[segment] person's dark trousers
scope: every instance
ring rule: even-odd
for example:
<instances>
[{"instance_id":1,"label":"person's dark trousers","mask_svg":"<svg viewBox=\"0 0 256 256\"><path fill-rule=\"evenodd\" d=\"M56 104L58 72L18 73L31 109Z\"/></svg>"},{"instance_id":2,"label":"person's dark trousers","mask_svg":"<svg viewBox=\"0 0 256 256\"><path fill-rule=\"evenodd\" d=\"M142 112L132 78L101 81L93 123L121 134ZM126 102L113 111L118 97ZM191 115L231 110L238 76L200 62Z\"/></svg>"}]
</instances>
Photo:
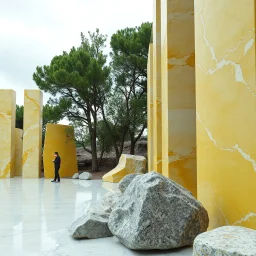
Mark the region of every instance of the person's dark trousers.
<instances>
[{"instance_id":1,"label":"person's dark trousers","mask_svg":"<svg viewBox=\"0 0 256 256\"><path fill-rule=\"evenodd\" d=\"M60 182L59 169L60 168L55 168L55 176L54 181L56 181Z\"/></svg>"}]
</instances>

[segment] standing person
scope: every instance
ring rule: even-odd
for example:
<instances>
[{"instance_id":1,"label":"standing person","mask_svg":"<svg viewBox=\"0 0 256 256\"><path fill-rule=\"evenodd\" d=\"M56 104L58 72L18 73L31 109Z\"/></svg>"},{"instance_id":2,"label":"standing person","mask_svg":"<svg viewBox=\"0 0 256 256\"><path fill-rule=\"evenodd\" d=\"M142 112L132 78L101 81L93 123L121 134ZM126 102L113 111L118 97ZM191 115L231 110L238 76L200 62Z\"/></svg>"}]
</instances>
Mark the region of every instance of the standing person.
<instances>
[{"instance_id":1,"label":"standing person","mask_svg":"<svg viewBox=\"0 0 256 256\"><path fill-rule=\"evenodd\" d=\"M53 181L50 182L56 182L56 183L60 182L59 170L60 168L61 163L61 159L57 151L56 153L55 151L54 155L55 159L53 160L55 171L55 177Z\"/></svg>"}]
</instances>

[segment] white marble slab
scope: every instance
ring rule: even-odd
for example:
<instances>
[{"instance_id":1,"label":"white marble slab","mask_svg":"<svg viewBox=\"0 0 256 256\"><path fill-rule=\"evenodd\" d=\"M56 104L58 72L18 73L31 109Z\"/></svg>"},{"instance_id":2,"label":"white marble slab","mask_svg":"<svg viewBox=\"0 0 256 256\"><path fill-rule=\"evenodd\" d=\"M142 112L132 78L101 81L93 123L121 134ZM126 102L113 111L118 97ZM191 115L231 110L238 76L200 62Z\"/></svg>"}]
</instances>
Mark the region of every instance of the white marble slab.
<instances>
[{"instance_id":1,"label":"white marble slab","mask_svg":"<svg viewBox=\"0 0 256 256\"><path fill-rule=\"evenodd\" d=\"M98 205L99 201L108 190L116 190L116 185L108 183L103 185L101 181L82 181L67 179L62 179L60 184L51 183L50 180L40 179L36 179L22 180L20 177L8 180L0 180L0 250L0 256L73 256L120 256L147 255L192 256L192 248L186 248L181 250L164 252L136 252L126 249L115 237L95 240L75 240L70 237L67 230L68 226L77 218L83 214L90 207Z\"/></svg>"}]
</instances>

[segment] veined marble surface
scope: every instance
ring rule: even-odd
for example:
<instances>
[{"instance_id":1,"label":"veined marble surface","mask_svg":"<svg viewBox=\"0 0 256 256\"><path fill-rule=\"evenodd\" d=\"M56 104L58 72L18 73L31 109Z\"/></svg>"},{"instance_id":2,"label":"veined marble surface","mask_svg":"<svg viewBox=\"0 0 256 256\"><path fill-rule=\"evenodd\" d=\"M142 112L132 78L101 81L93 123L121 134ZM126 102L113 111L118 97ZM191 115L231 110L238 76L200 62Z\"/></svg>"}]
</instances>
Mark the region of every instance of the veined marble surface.
<instances>
[{"instance_id":1,"label":"veined marble surface","mask_svg":"<svg viewBox=\"0 0 256 256\"><path fill-rule=\"evenodd\" d=\"M48 123L46 127L46 132L45 136L43 156L44 168L44 177L53 179L55 175L54 170L54 165L52 161L54 159L53 154L55 152L59 152L61 159L60 177L71 177L78 172L77 159L76 151L76 147L74 139L74 128L71 126L55 124Z\"/></svg>"},{"instance_id":2,"label":"veined marble surface","mask_svg":"<svg viewBox=\"0 0 256 256\"><path fill-rule=\"evenodd\" d=\"M172 179L193 193L196 198L197 194L197 175L196 144L196 116L195 83L195 66L194 23L194 1L180 0L175 1L165 0L161 0L161 59L162 111L162 144L162 174Z\"/></svg>"},{"instance_id":3,"label":"veined marble surface","mask_svg":"<svg viewBox=\"0 0 256 256\"><path fill-rule=\"evenodd\" d=\"M4 90L0 89L0 178L7 178L14 177L14 170L15 142L15 125L16 103L16 93L12 90Z\"/></svg>"},{"instance_id":4,"label":"veined marble surface","mask_svg":"<svg viewBox=\"0 0 256 256\"><path fill-rule=\"evenodd\" d=\"M153 79L153 116L153 141L154 145L153 158L153 170L157 172L162 173L162 103L161 96L162 98L161 87L161 0L153 0L153 24L152 28L153 34L153 75L152 73Z\"/></svg>"},{"instance_id":5,"label":"veined marble surface","mask_svg":"<svg viewBox=\"0 0 256 256\"><path fill-rule=\"evenodd\" d=\"M256 202L255 198L256 190L256 153L255 149L256 139L255 135L256 117L255 112L256 104L255 39L255 0L217 0L213 1L203 0L195 0L195 28L196 72L197 159L198 199L208 211L210 222L209 229L225 225L239 225L250 228L256 229Z\"/></svg>"},{"instance_id":6,"label":"veined marble surface","mask_svg":"<svg viewBox=\"0 0 256 256\"><path fill-rule=\"evenodd\" d=\"M23 130L21 129L15 128L15 151L14 166L15 164L14 172L14 176L22 176L22 164L23 146Z\"/></svg>"},{"instance_id":7,"label":"veined marble surface","mask_svg":"<svg viewBox=\"0 0 256 256\"><path fill-rule=\"evenodd\" d=\"M192 248L186 248L181 250L164 252L136 252L128 250L114 237L110 238L91 240L75 240L70 237L67 229L71 223L85 212L89 207L93 207L97 205L104 194L111 190L116 190L117 184L103 183L100 181L83 181L67 179L62 179L60 184L52 183L44 179L27 179L16 178L10 179L0 180L0 199L1 203L0 218L0 256L56 256L120 256L143 255L149 255L160 256L164 255L177 256L192 256Z\"/></svg>"},{"instance_id":8,"label":"veined marble surface","mask_svg":"<svg viewBox=\"0 0 256 256\"><path fill-rule=\"evenodd\" d=\"M41 153L42 143L42 121L43 99L43 93L39 90L24 90L24 125L23 130L24 128L23 139L23 150L22 165L23 163L22 174L23 178L39 178L41 173L41 160L42 151Z\"/></svg>"},{"instance_id":9,"label":"veined marble surface","mask_svg":"<svg viewBox=\"0 0 256 256\"><path fill-rule=\"evenodd\" d=\"M147 161L145 157L141 156L134 156L126 154L122 154L119 160L118 164L114 169L107 173L101 179L105 182L113 182L117 183L121 181L126 175L134 173L145 173L147 168Z\"/></svg>"},{"instance_id":10,"label":"veined marble surface","mask_svg":"<svg viewBox=\"0 0 256 256\"><path fill-rule=\"evenodd\" d=\"M153 109L154 104L153 95L153 43L150 43L149 48L148 56L147 71L147 120L147 127L148 139L149 137L147 146L148 154L148 170L153 170L154 156L154 139L153 134L154 128L153 124L154 116L153 112L154 108Z\"/></svg>"}]
</instances>

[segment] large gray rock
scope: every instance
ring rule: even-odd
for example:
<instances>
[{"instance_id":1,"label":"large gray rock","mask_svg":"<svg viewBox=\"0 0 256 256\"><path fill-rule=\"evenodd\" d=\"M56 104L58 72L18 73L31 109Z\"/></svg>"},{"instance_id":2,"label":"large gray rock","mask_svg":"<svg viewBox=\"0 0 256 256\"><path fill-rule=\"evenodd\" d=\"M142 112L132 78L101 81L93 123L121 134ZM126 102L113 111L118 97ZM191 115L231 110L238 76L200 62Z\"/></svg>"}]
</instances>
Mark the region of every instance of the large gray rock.
<instances>
[{"instance_id":1,"label":"large gray rock","mask_svg":"<svg viewBox=\"0 0 256 256\"><path fill-rule=\"evenodd\" d=\"M114 208L116 204L119 200L122 195L123 194L119 191L115 192L109 192L106 194L104 196L101 201L101 202L104 207L108 207L112 209Z\"/></svg>"},{"instance_id":2,"label":"large gray rock","mask_svg":"<svg viewBox=\"0 0 256 256\"><path fill-rule=\"evenodd\" d=\"M209 221L207 212L200 203L192 195L189 191L167 178L155 172L151 172L144 175L139 175L134 178L115 207L110 215L109 224L110 231L128 248L138 250L165 249L177 248L193 244L195 237L207 229Z\"/></svg>"},{"instance_id":3,"label":"large gray rock","mask_svg":"<svg viewBox=\"0 0 256 256\"><path fill-rule=\"evenodd\" d=\"M84 172L80 174L79 177L80 180L91 180L92 178L92 174L88 172Z\"/></svg>"},{"instance_id":4,"label":"large gray rock","mask_svg":"<svg viewBox=\"0 0 256 256\"><path fill-rule=\"evenodd\" d=\"M143 175L140 173L135 173L133 174L129 174L124 177L119 183L118 187L121 192L124 193L124 192L129 185L132 181L137 175Z\"/></svg>"},{"instance_id":5,"label":"large gray rock","mask_svg":"<svg viewBox=\"0 0 256 256\"><path fill-rule=\"evenodd\" d=\"M111 210L110 208L102 209L104 208L100 209L91 209L84 215L74 222L69 229L69 231L72 237L77 238L87 238L92 239L108 237L113 236L108 227L108 221Z\"/></svg>"},{"instance_id":6,"label":"large gray rock","mask_svg":"<svg viewBox=\"0 0 256 256\"><path fill-rule=\"evenodd\" d=\"M216 255L221 256L256 256L256 231L251 229L235 226L226 226L224 227L218 228L214 230L201 234L195 239L193 249L193 256L203 256L207 255L212 256Z\"/></svg>"}]
</instances>

